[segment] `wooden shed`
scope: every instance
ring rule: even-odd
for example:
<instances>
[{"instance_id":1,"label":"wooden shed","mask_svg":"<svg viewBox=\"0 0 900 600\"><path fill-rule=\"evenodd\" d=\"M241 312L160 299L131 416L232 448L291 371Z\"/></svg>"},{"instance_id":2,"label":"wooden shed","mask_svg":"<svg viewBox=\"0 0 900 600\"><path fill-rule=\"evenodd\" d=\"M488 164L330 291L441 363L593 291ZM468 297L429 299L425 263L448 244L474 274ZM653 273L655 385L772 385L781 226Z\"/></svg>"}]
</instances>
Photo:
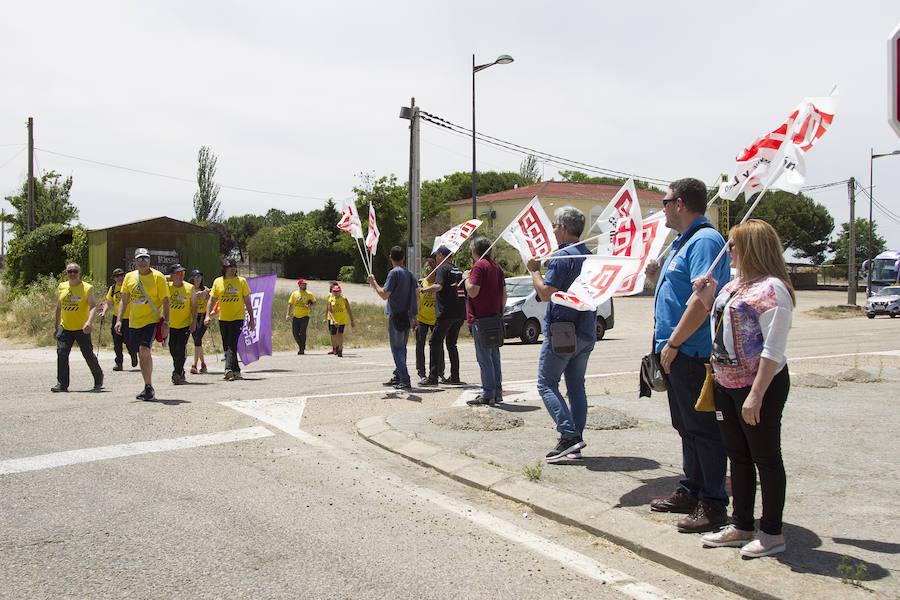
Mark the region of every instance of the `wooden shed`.
<instances>
[{"instance_id":1,"label":"wooden shed","mask_svg":"<svg viewBox=\"0 0 900 600\"><path fill-rule=\"evenodd\" d=\"M132 265L135 248L146 247L151 255L151 266L167 275L171 265L179 263L185 267L189 274L191 270L198 269L204 273L204 282L208 287L220 273L219 236L200 226L167 217L159 217L106 228L88 231L89 259L89 271L96 280L110 281L112 271L116 268L123 268L126 272L135 269Z\"/></svg>"}]
</instances>

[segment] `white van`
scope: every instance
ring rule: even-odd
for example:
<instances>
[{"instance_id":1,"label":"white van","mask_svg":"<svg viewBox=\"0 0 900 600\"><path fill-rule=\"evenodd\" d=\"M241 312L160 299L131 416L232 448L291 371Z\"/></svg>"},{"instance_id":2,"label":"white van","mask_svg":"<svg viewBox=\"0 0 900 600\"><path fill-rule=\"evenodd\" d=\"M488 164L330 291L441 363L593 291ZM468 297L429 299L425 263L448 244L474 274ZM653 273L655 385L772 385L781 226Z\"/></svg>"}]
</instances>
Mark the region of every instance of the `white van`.
<instances>
[{"instance_id":1,"label":"white van","mask_svg":"<svg viewBox=\"0 0 900 600\"><path fill-rule=\"evenodd\" d=\"M542 332L543 323L547 304L536 297L531 275L506 278L507 292L507 302L503 317L505 328L505 338L519 337L524 343L537 343ZM606 330L614 328L614 311L612 299L609 299L597 309L597 340L601 340L604 336Z\"/></svg>"}]
</instances>

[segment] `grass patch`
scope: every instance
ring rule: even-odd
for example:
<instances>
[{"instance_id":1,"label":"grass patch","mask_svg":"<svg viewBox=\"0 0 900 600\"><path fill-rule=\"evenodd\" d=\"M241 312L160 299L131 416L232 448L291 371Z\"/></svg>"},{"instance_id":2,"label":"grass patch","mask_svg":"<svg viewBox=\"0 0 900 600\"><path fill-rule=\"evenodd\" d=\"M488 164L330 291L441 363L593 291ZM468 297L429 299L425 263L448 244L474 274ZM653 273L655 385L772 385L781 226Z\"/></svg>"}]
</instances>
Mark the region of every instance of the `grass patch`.
<instances>
[{"instance_id":1,"label":"grass patch","mask_svg":"<svg viewBox=\"0 0 900 600\"><path fill-rule=\"evenodd\" d=\"M462 449L458 452L463 455L473 459L477 459L477 457L470 451L466 449Z\"/></svg>"},{"instance_id":2,"label":"grass patch","mask_svg":"<svg viewBox=\"0 0 900 600\"><path fill-rule=\"evenodd\" d=\"M807 311L808 314L820 318L829 320L846 318L861 317L865 315L864 308L859 306L847 305L838 305L834 306L823 306Z\"/></svg>"},{"instance_id":3,"label":"grass patch","mask_svg":"<svg viewBox=\"0 0 900 600\"><path fill-rule=\"evenodd\" d=\"M541 479L543 467L543 463L539 461L532 467L528 466L523 466L522 471L526 478L533 481L537 481Z\"/></svg>"},{"instance_id":4,"label":"grass patch","mask_svg":"<svg viewBox=\"0 0 900 600\"><path fill-rule=\"evenodd\" d=\"M843 555L840 563L837 567L837 572L841 579L842 583L857 585L868 578L868 572L867 565L861 562L857 562L847 555Z\"/></svg>"}]
</instances>

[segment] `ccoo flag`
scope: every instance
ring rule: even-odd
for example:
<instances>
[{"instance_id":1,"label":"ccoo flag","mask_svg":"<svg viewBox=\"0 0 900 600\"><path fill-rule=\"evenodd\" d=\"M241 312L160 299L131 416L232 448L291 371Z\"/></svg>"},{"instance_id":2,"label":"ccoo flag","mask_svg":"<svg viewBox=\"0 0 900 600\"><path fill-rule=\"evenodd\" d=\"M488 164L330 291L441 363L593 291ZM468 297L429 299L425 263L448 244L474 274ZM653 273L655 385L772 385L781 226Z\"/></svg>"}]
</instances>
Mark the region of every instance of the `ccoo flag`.
<instances>
[{"instance_id":1,"label":"ccoo flag","mask_svg":"<svg viewBox=\"0 0 900 600\"><path fill-rule=\"evenodd\" d=\"M536 195L499 236L519 251L524 263L532 259L539 258L549 255L557 245L551 221L543 209Z\"/></svg>"}]
</instances>

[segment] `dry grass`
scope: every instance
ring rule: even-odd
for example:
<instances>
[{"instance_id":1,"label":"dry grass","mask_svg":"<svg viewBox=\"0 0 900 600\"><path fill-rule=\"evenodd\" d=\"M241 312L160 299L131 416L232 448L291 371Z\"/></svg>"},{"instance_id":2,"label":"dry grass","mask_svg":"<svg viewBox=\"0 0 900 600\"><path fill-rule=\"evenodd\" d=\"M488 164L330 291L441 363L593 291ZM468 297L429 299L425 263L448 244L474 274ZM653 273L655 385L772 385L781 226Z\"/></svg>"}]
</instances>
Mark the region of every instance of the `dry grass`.
<instances>
[{"instance_id":1,"label":"dry grass","mask_svg":"<svg viewBox=\"0 0 900 600\"><path fill-rule=\"evenodd\" d=\"M860 306L846 305L838 305L834 306L821 306L805 312L812 316L828 320L861 317L865 316L864 308Z\"/></svg>"}]
</instances>

